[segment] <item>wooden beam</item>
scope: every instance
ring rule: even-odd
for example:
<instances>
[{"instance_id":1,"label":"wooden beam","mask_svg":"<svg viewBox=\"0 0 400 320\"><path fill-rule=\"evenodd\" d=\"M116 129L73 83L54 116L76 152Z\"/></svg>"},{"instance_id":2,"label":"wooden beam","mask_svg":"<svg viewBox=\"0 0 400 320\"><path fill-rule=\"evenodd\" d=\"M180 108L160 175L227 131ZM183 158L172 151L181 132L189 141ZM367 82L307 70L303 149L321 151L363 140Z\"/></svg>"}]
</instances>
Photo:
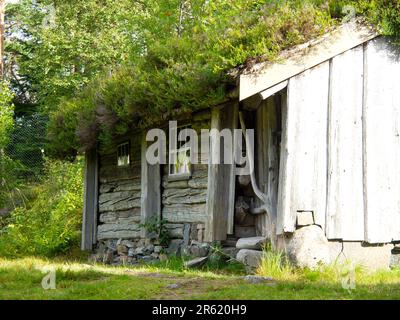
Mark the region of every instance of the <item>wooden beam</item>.
<instances>
[{"instance_id":1,"label":"wooden beam","mask_svg":"<svg viewBox=\"0 0 400 320\"><path fill-rule=\"evenodd\" d=\"M256 65L249 71L240 75L240 87L239 100L241 101L288 79L299 74L304 71L330 59L335 56L353 48L371 39L377 37L377 33L369 27L359 25L355 23L350 23L342 26L321 38L305 44L296 47L281 54L276 63L261 63Z\"/></svg>"},{"instance_id":2,"label":"wooden beam","mask_svg":"<svg viewBox=\"0 0 400 320\"><path fill-rule=\"evenodd\" d=\"M161 177L160 164L151 165L147 162L146 155L147 148L148 144L146 140L146 133L143 133L142 141L141 158L141 222L144 223L153 217L161 217ZM142 230L142 237L146 237L147 233L145 230Z\"/></svg>"},{"instance_id":3,"label":"wooden beam","mask_svg":"<svg viewBox=\"0 0 400 320\"><path fill-rule=\"evenodd\" d=\"M97 225L98 203L98 158L96 149L88 151L85 155L85 170L84 193L84 206L83 210L82 233L82 237L81 250L92 250L94 245L97 240Z\"/></svg>"}]
</instances>

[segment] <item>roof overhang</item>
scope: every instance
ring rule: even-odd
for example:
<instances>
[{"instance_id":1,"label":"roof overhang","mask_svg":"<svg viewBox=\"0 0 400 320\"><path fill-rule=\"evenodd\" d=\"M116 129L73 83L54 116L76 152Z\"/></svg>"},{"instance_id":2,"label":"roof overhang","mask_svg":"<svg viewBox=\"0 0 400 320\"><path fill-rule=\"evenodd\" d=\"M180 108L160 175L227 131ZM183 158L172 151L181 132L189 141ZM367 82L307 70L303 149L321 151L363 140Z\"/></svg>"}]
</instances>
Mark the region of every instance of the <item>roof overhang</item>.
<instances>
[{"instance_id":1,"label":"roof overhang","mask_svg":"<svg viewBox=\"0 0 400 320\"><path fill-rule=\"evenodd\" d=\"M371 27L354 22L350 22L341 26L320 38L295 47L282 53L275 63L265 62L254 65L251 69L244 72L240 75L239 90L239 101L244 100L256 94L261 93L262 98L270 96L272 92L284 85L286 80L331 58L360 45L378 36L377 32Z\"/></svg>"}]
</instances>

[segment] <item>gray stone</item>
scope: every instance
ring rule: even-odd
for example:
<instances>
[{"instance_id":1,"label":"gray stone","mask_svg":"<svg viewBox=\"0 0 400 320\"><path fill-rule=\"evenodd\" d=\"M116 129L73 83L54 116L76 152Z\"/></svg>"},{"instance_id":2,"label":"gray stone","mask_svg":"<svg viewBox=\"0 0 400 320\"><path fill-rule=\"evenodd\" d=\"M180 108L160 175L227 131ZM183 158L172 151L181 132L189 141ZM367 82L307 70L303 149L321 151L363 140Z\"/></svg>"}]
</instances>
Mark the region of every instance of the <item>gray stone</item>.
<instances>
[{"instance_id":1,"label":"gray stone","mask_svg":"<svg viewBox=\"0 0 400 320\"><path fill-rule=\"evenodd\" d=\"M108 249L104 255L103 258L103 263L108 264L112 263L114 258L113 251L114 250Z\"/></svg>"},{"instance_id":2,"label":"gray stone","mask_svg":"<svg viewBox=\"0 0 400 320\"><path fill-rule=\"evenodd\" d=\"M147 256L144 256L140 259L144 262L149 262L153 260L154 258L150 255L145 255Z\"/></svg>"},{"instance_id":3,"label":"gray stone","mask_svg":"<svg viewBox=\"0 0 400 320\"><path fill-rule=\"evenodd\" d=\"M123 240L122 239L121 244L129 248L135 248L136 246L135 242L128 240Z\"/></svg>"},{"instance_id":4,"label":"gray stone","mask_svg":"<svg viewBox=\"0 0 400 320\"><path fill-rule=\"evenodd\" d=\"M311 211L305 211L301 212L297 212L297 226L300 227L304 226L313 225L314 223L314 219L313 212Z\"/></svg>"},{"instance_id":5,"label":"gray stone","mask_svg":"<svg viewBox=\"0 0 400 320\"><path fill-rule=\"evenodd\" d=\"M169 246L167 250L168 253L174 255L180 255L181 251L181 247L183 243L183 240L179 239L173 239L172 241L171 239Z\"/></svg>"},{"instance_id":6,"label":"gray stone","mask_svg":"<svg viewBox=\"0 0 400 320\"><path fill-rule=\"evenodd\" d=\"M168 289L176 289L180 287L181 286L177 283L172 283L174 284L169 284L165 287Z\"/></svg>"},{"instance_id":7,"label":"gray stone","mask_svg":"<svg viewBox=\"0 0 400 320\"><path fill-rule=\"evenodd\" d=\"M209 245L205 243L201 243L193 241L191 245L189 250L189 254L195 257L204 257L208 255L210 249Z\"/></svg>"},{"instance_id":8,"label":"gray stone","mask_svg":"<svg viewBox=\"0 0 400 320\"><path fill-rule=\"evenodd\" d=\"M159 254L158 253L154 253L154 251L151 255L151 257L156 258L154 259L158 259L159 258Z\"/></svg>"},{"instance_id":9,"label":"gray stone","mask_svg":"<svg viewBox=\"0 0 400 320\"><path fill-rule=\"evenodd\" d=\"M183 244L186 246L188 246L190 241L190 235L191 225L187 223L184 225L183 238Z\"/></svg>"},{"instance_id":10,"label":"gray stone","mask_svg":"<svg viewBox=\"0 0 400 320\"><path fill-rule=\"evenodd\" d=\"M146 254L150 254L154 252L154 247L156 247L152 244L147 245L144 249L144 253Z\"/></svg>"},{"instance_id":11,"label":"gray stone","mask_svg":"<svg viewBox=\"0 0 400 320\"><path fill-rule=\"evenodd\" d=\"M390 260L390 268L393 269L399 269L400 267L400 254L392 254Z\"/></svg>"},{"instance_id":12,"label":"gray stone","mask_svg":"<svg viewBox=\"0 0 400 320\"><path fill-rule=\"evenodd\" d=\"M184 228L183 224L166 224L166 228L167 228L169 232L169 236L173 239L179 239L183 238Z\"/></svg>"},{"instance_id":13,"label":"gray stone","mask_svg":"<svg viewBox=\"0 0 400 320\"><path fill-rule=\"evenodd\" d=\"M154 253L160 253L163 249L163 247L161 246L154 246Z\"/></svg>"},{"instance_id":14,"label":"gray stone","mask_svg":"<svg viewBox=\"0 0 400 320\"><path fill-rule=\"evenodd\" d=\"M136 249L134 248L129 248L128 252L128 256L130 257L134 257L136 254Z\"/></svg>"},{"instance_id":15,"label":"gray stone","mask_svg":"<svg viewBox=\"0 0 400 320\"><path fill-rule=\"evenodd\" d=\"M267 277L255 275L246 275L248 276L244 276L243 278L245 281L253 284L266 283L273 281L273 278L271 277Z\"/></svg>"},{"instance_id":16,"label":"gray stone","mask_svg":"<svg viewBox=\"0 0 400 320\"><path fill-rule=\"evenodd\" d=\"M135 253L136 255L140 255L144 254L144 247L139 247L135 249Z\"/></svg>"},{"instance_id":17,"label":"gray stone","mask_svg":"<svg viewBox=\"0 0 400 320\"><path fill-rule=\"evenodd\" d=\"M295 231L291 237L287 241L286 249L289 259L295 266L303 268L307 267L312 269L316 268L319 264L329 264L331 261L328 241L321 227L314 225L303 227Z\"/></svg>"},{"instance_id":18,"label":"gray stone","mask_svg":"<svg viewBox=\"0 0 400 320\"><path fill-rule=\"evenodd\" d=\"M108 239L125 238L123 239L132 238L139 238L141 234L141 232L140 228L138 224L130 223L132 224L123 224L118 223L114 224L103 224L98 226L98 239L100 240L104 239Z\"/></svg>"},{"instance_id":19,"label":"gray stone","mask_svg":"<svg viewBox=\"0 0 400 320\"><path fill-rule=\"evenodd\" d=\"M117 240L114 239L110 239L105 242L107 243L105 243L107 248L111 250L116 251L117 249Z\"/></svg>"},{"instance_id":20,"label":"gray stone","mask_svg":"<svg viewBox=\"0 0 400 320\"><path fill-rule=\"evenodd\" d=\"M120 255L124 255L128 254L128 247L125 246L120 244L117 247L117 253Z\"/></svg>"},{"instance_id":21,"label":"gray stone","mask_svg":"<svg viewBox=\"0 0 400 320\"><path fill-rule=\"evenodd\" d=\"M248 249L241 249L237 254L236 259L240 262L247 266L254 268L258 267L261 261L262 257L262 252L260 251Z\"/></svg>"},{"instance_id":22,"label":"gray stone","mask_svg":"<svg viewBox=\"0 0 400 320\"><path fill-rule=\"evenodd\" d=\"M221 251L222 254L229 258L236 258L237 252L238 254L239 249L238 249L235 247L224 247L226 248L222 248Z\"/></svg>"},{"instance_id":23,"label":"gray stone","mask_svg":"<svg viewBox=\"0 0 400 320\"><path fill-rule=\"evenodd\" d=\"M188 268L194 268L199 267L205 264L208 259L208 257L199 257L201 258L196 258L192 260L185 262L185 266Z\"/></svg>"},{"instance_id":24,"label":"gray stone","mask_svg":"<svg viewBox=\"0 0 400 320\"><path fill-rule=\"evenodd\" d=\"M241 249L246 249L261 250L264 245L266 244L267 240L265 237L250 237L248 238L241 238L237 241L236 248Z\"/></svg>"}]
</instances>

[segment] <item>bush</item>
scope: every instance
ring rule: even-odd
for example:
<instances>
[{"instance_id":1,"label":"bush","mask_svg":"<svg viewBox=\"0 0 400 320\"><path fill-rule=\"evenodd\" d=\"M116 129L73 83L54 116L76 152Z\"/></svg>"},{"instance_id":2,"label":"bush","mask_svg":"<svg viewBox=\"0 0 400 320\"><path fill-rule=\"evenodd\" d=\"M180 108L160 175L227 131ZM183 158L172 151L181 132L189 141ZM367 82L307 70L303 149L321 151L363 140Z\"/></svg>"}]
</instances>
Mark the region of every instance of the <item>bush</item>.
<instances>
[{"instance_id":1,"label":"bush","mask_svg":"<svg viewBox=\"0 0 400 320\"><path fill-rule=\"evenodd\" d=\"M83 162L81 158L73 162L67 162L46 160L45 169L45 176L41 185L32 187L35 196L26 204L14 210L7 219L6 224L0 231L0 255L11 257L29 255L56 256L54 255L65 253L73 247L79 245L82 212L83 194Z\"/></svg>"}]
</instances>

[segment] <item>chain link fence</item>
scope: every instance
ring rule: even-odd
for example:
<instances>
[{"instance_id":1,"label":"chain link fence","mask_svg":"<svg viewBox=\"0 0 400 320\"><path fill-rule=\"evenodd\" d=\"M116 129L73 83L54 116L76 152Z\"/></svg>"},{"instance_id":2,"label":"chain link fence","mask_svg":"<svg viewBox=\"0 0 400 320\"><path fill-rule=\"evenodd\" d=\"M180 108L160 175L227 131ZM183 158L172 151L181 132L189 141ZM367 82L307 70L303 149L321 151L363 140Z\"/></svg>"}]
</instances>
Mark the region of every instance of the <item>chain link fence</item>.
<instances>
[{"instance_id":1,"label":"chain link fence","mask_svg":"<svg viewBox=\"0 0 400 320\"><path fill-rule=\"evenodd\" d=\"M27 116L19 117L15 119L14 129L12 131L10 135L10 142L5 151L5 155L14 162L13 174L19 179L25 182L38 182L42 176L44 163L44 153L46 130L47 117L37 114Z\"/></svg>"}]
</instances>

